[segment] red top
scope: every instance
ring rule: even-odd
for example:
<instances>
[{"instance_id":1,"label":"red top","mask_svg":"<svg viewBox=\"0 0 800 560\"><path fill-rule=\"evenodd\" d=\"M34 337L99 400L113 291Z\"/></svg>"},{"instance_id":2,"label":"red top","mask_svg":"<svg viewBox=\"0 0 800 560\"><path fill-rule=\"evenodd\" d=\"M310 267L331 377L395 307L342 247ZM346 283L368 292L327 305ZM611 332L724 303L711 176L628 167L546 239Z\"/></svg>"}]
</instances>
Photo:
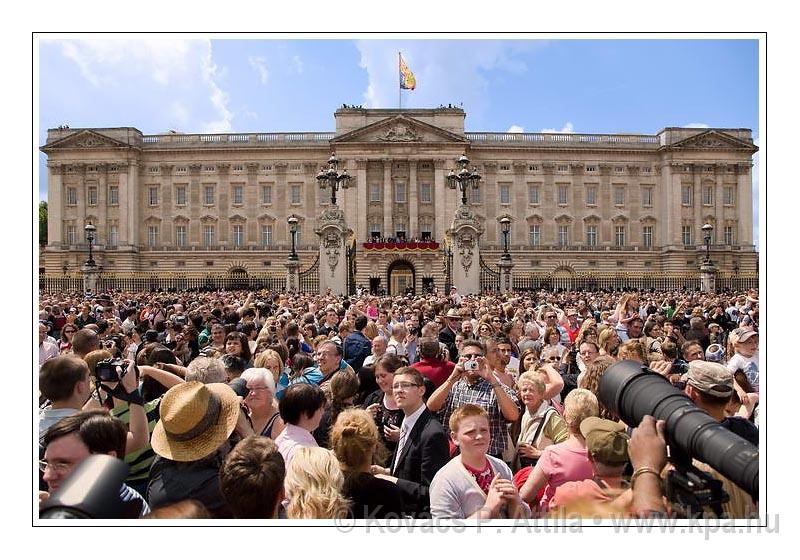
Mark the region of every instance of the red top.
<instances>
[{"instance_id":1,"label":"red top","mask_svg":"<svg viewBox=\"0 0 800 560\"><path fill-rule=\"evenodd\" d=\"M452 372L455 366L453 362L449 361L431 360L423 358L422 360L413 364L412 367L418 371L422 375L432 381L436 388L442 385Z\"/></svg>"},{"instance_id":2,"label":"red top","mask_svg":"<svg viewBox=\"0 0 800 560\"><path fill-rule=\"evenodd\" d=\"M477 483L483 491L484 493L488 494L491 482L494 477L494 472L488 459L485 459L486 463L483 469L477 470L462 462L462 464L465 468L475 479Z\"/></svg>"}]
</instances>

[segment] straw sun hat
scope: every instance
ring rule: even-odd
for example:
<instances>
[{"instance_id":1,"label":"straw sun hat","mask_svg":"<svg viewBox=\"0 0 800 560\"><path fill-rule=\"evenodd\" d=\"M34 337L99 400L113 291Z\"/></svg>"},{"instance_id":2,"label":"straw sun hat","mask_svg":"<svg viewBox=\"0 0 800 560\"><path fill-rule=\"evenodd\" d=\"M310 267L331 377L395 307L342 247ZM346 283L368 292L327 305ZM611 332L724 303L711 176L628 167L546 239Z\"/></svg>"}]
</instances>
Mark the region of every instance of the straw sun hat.
<instances>
[{"instance_id":1,"label":"straw sun hat","mask_svg":"<svg viewBox=\"0 0 800 560\"><path fill-rule=\"evenodd\" d=\"M154 429L151 440L151 446L158 455L175 461L184 462L199 460L211 454L228 438L235 428L240 412L240 399L230 387L222 383L204 384L198 381L189 381L172 387L164 395L160 404L160 419Z\"/></svg>"}]
</instances>

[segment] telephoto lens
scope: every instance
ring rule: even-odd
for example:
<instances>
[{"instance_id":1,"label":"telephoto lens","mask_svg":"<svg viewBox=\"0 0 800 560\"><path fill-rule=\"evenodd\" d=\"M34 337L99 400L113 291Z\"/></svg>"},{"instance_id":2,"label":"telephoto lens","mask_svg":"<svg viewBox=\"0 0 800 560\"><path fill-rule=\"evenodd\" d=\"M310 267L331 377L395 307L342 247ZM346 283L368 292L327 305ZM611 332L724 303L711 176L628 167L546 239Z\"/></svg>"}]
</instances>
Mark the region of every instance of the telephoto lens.
<instances>
[{"instance_id":1,"label":"telephoto lens","mask_svg":"<svg viewBox=\"0 0 800 560\"><path fill-rule=\"evenodd\" d=\"M644 415L650 415L659 420L665 420L668 443L689 457L706 463L741 488L750 494L754 501L758 501L758 448L723 426L703 410L696 406L688 396L671 385L664 377L635 361L625 360L612 365L602 375L599 388L599 399L607 408L615 413L629 426L637 427Z\"/></svg>"}]
</instances>

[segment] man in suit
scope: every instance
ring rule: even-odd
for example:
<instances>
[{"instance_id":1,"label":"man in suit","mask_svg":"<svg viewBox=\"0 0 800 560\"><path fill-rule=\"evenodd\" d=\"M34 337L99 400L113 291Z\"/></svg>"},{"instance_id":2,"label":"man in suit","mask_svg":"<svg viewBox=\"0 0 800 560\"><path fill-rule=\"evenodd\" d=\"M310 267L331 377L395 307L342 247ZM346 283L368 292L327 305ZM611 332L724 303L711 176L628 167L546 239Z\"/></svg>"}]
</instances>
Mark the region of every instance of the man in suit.
<instances>
[{"instance_id":1,"label":"man in suit","mask_svg":"<svg viewBox=\"0 0 800 560\"><path fill-rule=\"evenodd\" d=\"M455 308L451 308L442 318L444 321L443 327L440 331L438 337L440 342L446 345L448 349L450 357L450 361L455 363L458 358L458 351L455 338L463 319L458 313Z\"/></svg>"},{"instance_id":2,"label":"man in suit","mask_svg":"<svg viewBox=\"0 0 800 560\"><path fill-rule=\"evenodd\" d=\"M405 416L400 429L400 439L388 468L373 466L371 471L377 476L396 483L402 494L404 514L420 517L429 515L430 502L429 497L429 485L437 471L450 460L447 435L439 421L428 410L423 401L423 396L425 391L424 380L421 374L410 366L396 371L393 381L393 393L395 401L403 411Z\"/></svg>"}]
</instances>

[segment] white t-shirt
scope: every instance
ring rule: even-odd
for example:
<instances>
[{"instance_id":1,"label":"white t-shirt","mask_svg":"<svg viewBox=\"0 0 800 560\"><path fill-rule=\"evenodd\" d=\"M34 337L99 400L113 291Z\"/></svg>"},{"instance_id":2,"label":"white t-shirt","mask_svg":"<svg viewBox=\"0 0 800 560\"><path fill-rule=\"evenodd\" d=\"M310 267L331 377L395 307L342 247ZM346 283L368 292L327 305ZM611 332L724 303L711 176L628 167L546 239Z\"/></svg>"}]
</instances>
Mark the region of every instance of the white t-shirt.
<instances>
[{"instance_id":1,"label":"white t-shirt","mask_svg":"<svg viewBox=\"0 0 800 560\"><path fill-rule=\"evenodd\" d=\"M752 357L748 358L736 353L727 364L727 368L729 372L734 373L740 369L744 371L749 381L757 393L759 390L759 378L758 355L757 351Z\"/></svg>"}]
</instances>

